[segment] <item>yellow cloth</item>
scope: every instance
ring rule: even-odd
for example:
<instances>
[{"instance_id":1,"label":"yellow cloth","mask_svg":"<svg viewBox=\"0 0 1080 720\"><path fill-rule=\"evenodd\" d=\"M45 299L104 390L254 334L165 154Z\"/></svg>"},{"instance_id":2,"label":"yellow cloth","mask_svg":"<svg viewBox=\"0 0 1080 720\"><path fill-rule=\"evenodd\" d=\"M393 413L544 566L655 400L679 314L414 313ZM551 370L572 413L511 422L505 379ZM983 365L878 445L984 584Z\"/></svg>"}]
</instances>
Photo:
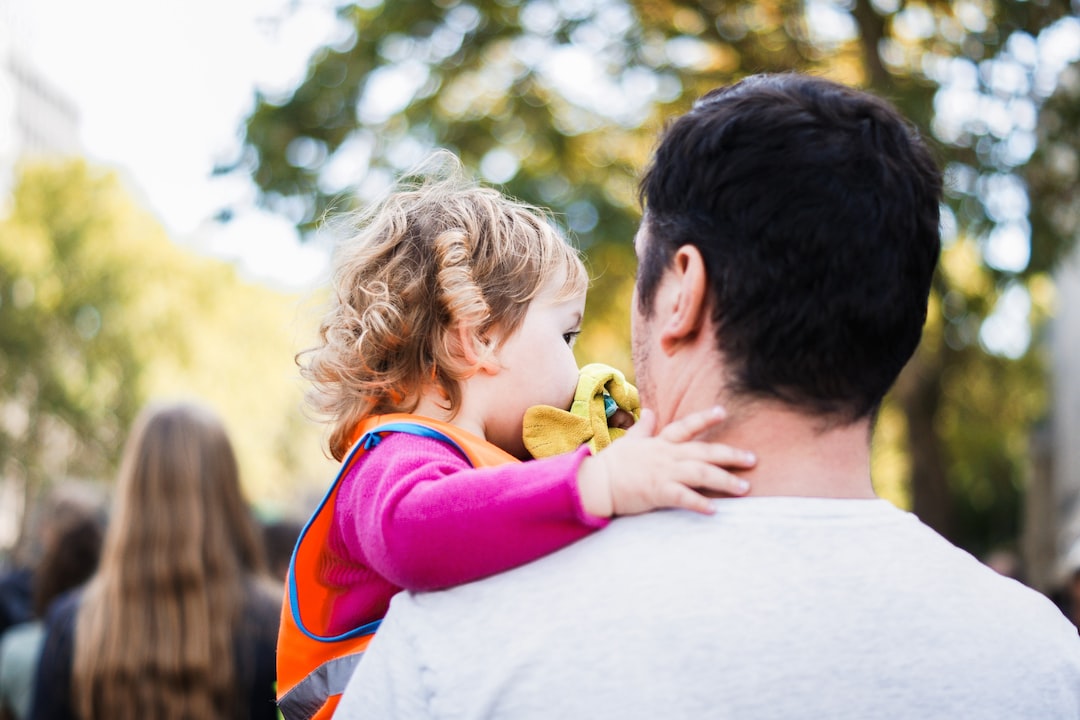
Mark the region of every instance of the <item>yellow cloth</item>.
<instances>
[{"instance_id":1,"label":"yellow cloth","mask_svg":"<svg viewBox=\"0 0 1080 720\"><path fill-rule=\"evenodd\" d=\"M604 398L605 391L621 409L631 413L636 422L640 414L639 396L636 389L619 370L595 362L580 369L579 380L574 399L569 411L550 406L540 405L529 408L524 417L523 438L526 449L536 458L547 457L573 451L585 443L595 452L607 447L612 441L625 433L623 429L609 427Z\"/></svg>"}]
</instances>

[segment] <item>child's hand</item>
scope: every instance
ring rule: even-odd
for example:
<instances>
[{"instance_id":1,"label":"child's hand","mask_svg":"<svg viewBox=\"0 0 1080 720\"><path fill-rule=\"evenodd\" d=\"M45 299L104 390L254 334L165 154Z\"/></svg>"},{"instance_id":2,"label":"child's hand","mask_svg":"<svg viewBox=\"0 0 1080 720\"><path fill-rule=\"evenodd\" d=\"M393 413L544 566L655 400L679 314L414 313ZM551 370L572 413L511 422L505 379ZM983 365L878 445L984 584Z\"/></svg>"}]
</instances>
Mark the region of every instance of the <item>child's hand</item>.
<instances>
[{"instance_id":1,"label":"child's hand","mask_svg":"<svg viewBox=\"0 0 1080 720\"><path fill-rule=\"evenodd\" d=\"M701 433L723 421L725 412L717 407L690 415L670 424L655 436L655 414L643 408L640 418L625 435L597 454L585 459L579 467L578 483L584 509L594 516L633 515L660 508L684 508L707 514L713 512L708 499L693 488L732 495L743 495L750 485L723 468L751 468L756 462L754 454L722 444L694 441Z\"/></svg>"},{"instance_id":2,"label":"child's hand","mask_svg":"<svg viewBox=\"0 0 1080 720\"><path fill-rule=\"evenodd\" d=\"M614 413L608 418L608 426L612 428L628 430L634 425L635 421L634 416L626 410L620 407L616 409Z\"/></svg>"}]
</instances>

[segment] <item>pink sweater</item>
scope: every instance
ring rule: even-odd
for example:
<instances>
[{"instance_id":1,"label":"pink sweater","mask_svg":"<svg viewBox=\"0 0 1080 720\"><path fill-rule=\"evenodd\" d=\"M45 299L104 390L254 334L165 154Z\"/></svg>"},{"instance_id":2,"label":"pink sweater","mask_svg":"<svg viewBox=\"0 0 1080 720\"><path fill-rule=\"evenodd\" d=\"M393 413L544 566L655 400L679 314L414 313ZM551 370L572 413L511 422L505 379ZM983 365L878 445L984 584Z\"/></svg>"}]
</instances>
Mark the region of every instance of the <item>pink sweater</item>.
<instances>
[{"instance_id":1,"label":"pink sweater","mask_svg":"<svg viewBox=\"0 0 1080 720\"><path fill-rule=\"evenodd\" d=\"M341 633L385 616L391 597L402 589L431 590L469 582L528 562L565 546L608 524L608 519L591 516L583 509L576 485L577 468L589 452L587 446L563 456L474 470L456 450L437 440L400 433L388 434L376 447L364 454L341 481L335 506L324 581L346 590L331 612L330 634Z\"/></svg>"}]
</instances>

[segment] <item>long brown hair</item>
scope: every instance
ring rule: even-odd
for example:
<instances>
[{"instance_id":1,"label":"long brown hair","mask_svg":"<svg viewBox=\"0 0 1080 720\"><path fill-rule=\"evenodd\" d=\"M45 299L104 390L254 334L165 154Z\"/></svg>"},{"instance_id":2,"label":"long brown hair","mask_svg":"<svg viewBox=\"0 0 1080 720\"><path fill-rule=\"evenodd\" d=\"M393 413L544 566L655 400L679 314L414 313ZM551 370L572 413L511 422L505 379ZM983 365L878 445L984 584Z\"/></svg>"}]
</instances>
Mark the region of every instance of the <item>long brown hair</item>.
<instances>
[{"instance_id":1,"label":"long brown hair","mask_svg":"<svg viewBox=\"0 0 1080 720\"><path fill-rule=\"evenodd\" d=\"M263 570L262 548L240 490L236 457L222 424L212 412L195 404L172 404L147 408L136 422L125 449L99 570L88 586L78 613L73 668L73 704L81 720L104 718L224 718L234 716L241 692L235 682L234 633L243 609L247 583Z\"/></svg>"}]
</instances>

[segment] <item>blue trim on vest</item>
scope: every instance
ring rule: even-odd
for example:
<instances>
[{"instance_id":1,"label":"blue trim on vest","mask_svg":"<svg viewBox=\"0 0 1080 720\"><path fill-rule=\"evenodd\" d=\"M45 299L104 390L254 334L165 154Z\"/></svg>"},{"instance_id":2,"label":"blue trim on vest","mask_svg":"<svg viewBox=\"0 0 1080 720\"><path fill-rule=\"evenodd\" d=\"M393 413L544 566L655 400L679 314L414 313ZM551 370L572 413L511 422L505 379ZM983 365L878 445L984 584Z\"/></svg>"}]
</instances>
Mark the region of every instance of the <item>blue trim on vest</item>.
<instances>
[{"instance_id":1,"label":"blue trim on vest","mask_svg":"<svg viewBox=\"0 0 1080 720\"><path fill-rule=\"evenodd\" d=\"M306 628L300 616L295 567L296 557L298 550L315 519L321 514L338 484L345 477L355 461L365 452L377 446L383 438L383 433L404 433L436 440L449 445L456 450L471 464L469 457L456 441L436 429L414 422L401 421L388 423L377 427L360 437L347 454L337 475L312 515L304 526L299 536L290 559L288 574L290 608L295 624L307 637L320 642L332 643L374 633L382 622L380 619L335 636L324 636L316 635Z\"/></svg>"}]
</instances>

